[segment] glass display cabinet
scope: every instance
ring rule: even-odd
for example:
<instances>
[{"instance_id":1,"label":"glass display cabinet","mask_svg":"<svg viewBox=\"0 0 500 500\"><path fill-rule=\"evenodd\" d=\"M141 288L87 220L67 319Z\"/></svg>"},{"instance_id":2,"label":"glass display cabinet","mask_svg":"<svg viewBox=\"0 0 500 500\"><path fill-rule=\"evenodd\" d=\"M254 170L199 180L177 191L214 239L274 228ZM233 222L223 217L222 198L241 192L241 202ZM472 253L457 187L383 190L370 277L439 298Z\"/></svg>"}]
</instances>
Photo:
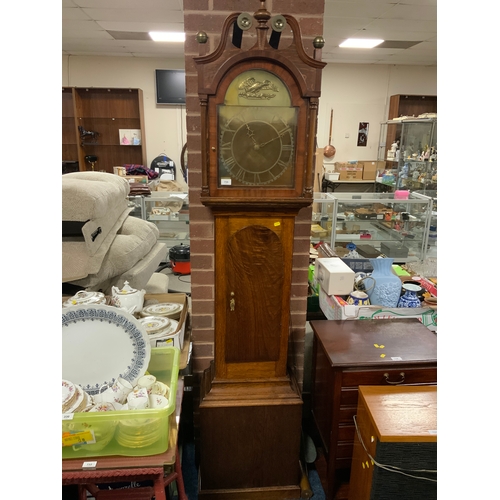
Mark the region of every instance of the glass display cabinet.
<instances>
[{"instance_id":1,"label":"glass display cabinet","mask_svg":"<svg viewBox=\"0 0 500 500\"><path fill-rule=\"evenodd\" d=\"M168 248L181 244L185 244L189 245L189 207L188 194L181 192L160 192L152 191L150 196L129 196L129 207L133 208L130 215L138 217L153 223L158 227L160 234L159 241L167 244Z\"/></svg>"},{"instance_id":2,"label":"glass display cabinet","mask_svg":"<svg viewBox=\"0 0 500 500\"><path fill-rule=\"evenodd\" d=\"M407 199L399 199L395 193L315 193L314 198L311 232L311 240L313 244L326 240L341 258L349 252L348 243L354 243L360 258L374 258L378 256L393 257L395 263L424 261L429 245L429 234L433 212L433 200L428 196L409 191Z\"/></svg>"},{"instance_id":3,"label":"glass display cabinet","mask_svg":"<svg viewBox=\"0 0 500 500\"><path fill-rule=\"evenodd\" d=\"M433 191L437 190L437 118L410 118L390 120L381 124L378 159L386 161L386 169L381 177L377 181L389 186L396 190L417 190L424 193L428 190Z\"/></svg>"},{"instance_id":4,"label":"glass display cabinet","mask_svg":"<svg viewBox=\"0 0 500 500\"><path fill-rule=\"evenodd\" d=\"M187 193L167 192L155 192L153 191L150 196L144 198L146 218L149 221L157 225L160 233L159 241L166 243L169 248L181 244L189 245L189 205Z\"/></svg>"}]
</instances>

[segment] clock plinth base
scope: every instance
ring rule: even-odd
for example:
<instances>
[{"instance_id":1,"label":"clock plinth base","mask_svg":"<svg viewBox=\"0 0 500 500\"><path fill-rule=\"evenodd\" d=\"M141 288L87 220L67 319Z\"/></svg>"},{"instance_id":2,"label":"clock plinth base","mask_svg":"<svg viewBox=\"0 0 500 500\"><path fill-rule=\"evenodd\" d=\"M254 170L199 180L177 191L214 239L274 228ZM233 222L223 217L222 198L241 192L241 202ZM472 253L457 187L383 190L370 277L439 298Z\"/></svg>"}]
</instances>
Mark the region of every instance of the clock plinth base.
<instances>
[{"instance_id":1,"label":"clock plinth base","mask_svg":"<svg viewBox=\"0 0 500 500\"><path fill-rule=\"evenodd\" d=\"M210 389L202 398L200 405L200 490L198 496L203 499L246 499L251 500L259 498L273 499L300 498L300 443L302 416L302 402L297 388L288 377L274 379L237 381L220 381L215 379L208 383Z\"/></svg>"},{"instance_id":2,"label":"clock plinth base","mask_svg":"<svg viewBox=\"0 0 500 500\"><path fill-rule=\"evenodd\" d=\"M287 500L301 497L301 492L300 487L293 485L295 486L284 487L278 487L243 489L213 490L206 490L200 489L198 493L198 498L201 500L260 500L264 499L269 500ZM200 478L200 484L202 483L201 476Z\"/></svg>"}]
</instances>

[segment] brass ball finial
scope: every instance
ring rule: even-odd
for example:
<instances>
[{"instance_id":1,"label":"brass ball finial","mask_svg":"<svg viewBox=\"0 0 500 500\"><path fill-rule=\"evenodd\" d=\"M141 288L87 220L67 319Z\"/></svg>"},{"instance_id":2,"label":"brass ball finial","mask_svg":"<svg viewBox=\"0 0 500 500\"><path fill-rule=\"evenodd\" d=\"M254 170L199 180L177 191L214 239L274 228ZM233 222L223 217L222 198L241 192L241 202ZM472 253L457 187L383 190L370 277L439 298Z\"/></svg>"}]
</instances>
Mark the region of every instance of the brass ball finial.
<instances>
[{"instance_id":1,"label":"brass ball finial","mask_svg":"<svg viewBox=\"0 0 500 500\"><path fill-rule=\"evenodd\" d=\"M325 41L323 37L322 36L318 36L314 38L313 43L314 48L319 49L323 48L325 44Z\"/></svg>"},{"instance_id":2,"label":"brass ball finial","mask_svg":"<svg viewBox=\"0 0 500 500\"><path fill-rule=\"evenodd\" d=\"M207 33L203 31L199 31L196 35L196 41L201 44L204 44L208 41L208 37Z\"/></svg>"}]
</instances>

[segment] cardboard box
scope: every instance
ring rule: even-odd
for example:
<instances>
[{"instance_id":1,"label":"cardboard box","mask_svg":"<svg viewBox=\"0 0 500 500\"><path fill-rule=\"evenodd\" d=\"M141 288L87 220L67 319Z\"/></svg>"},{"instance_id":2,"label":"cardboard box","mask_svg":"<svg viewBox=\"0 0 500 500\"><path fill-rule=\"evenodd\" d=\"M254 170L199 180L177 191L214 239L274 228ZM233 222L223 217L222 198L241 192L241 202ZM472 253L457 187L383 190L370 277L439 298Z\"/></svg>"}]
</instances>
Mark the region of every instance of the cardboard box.
<instances>
[{"instance_id":1,"label":"cardboard box","mask_svg":"<svg viewBox=\"0 0 500 500\"><path fill-rule=\"evenodd\" d=\"M176 303L183 304L183 308L179 319L178 320L178 327L166 340L156 340L156 347L176 347L182 350L184 343L185 332L188 312L188 308L187 295L182 293L168 293L166 294L145 294L144 303L145 306L155 303Z\"/></svg>"},{"instance_id":2,"label":"cardboard box","mask_svg":"<svg viewBox=\"0 0 500 500\"><path fill-rule=\"evenodd\" d=\"M149 182L148 177L147 175L128 175L124 178L130 183L141 183L146 184Z\"/></svg>"},{"instance_id":3,"label":"cardboard box","mask_svg":"<svg viewBox=\"0 0 500 500\"><path fill-rule=\"evenodd\" d=\"M126 168L121 166L113 166L113 173L121 177L125 177L126 175Z\"/></svg>"},{"instance_id":4,"label":"cardboard box","mask_svg":"<svg viewBox=\"0 0 500 500\"><path fill-rule=\"evenodd\" d=\"M363 166L352 165L354 166L343 166L339 167L339 181L346 180L355 181L359 181L363 180Z\"/></svg>"},{"instance_id":5,"label":"cardboard box","mask_svg":"<svg viewBox=\"0 0 500 500\"><path fill-rule=\"evenodd\" d=\"M342 304L335 295L328 295L321 287L319 290L319 305L326 318L330 320L396 319L412 318L416 318L431 331L437 331L437 310L429 307L413 308L388 308L378 305L360 306L356 306L348 304Z\"/></svg>"},{"instance_id":6,"label":"cardboard box","mask_svg":"<svg viewBox=\"0 0 500 500\"><path fill-rule=\"evenodd\" d=\"M382 172L385 168L385 161L362 161L363 167L363 180L375 180L377 175L377 171Z\"/></svg>"},{"instance_id":7,"label":"cardboard box","mask_svg":"<svg viewBox=\"0 0 500 500\"><path fill-rule=\"evenodd\" d=\"M351 293L354 287L354 280L355 272L338 257L333 257L331 258L324 258L316 259L317 271L316 278L321 287L329 295L345 295Z\"/></svg>"},{"instance_id":8,"label":"cardboard box","mask_svg":"<svg viewBox=\"0 0 500 500\"><path fill-rule=\"evenodd\" d=\"M352 160L354 161L342 162L334 162L334 171L336 172L340 172L342 168L343 169L350 167L358 167L358 163L357 159L356 161Z\"/></svg>"}]
</instances>

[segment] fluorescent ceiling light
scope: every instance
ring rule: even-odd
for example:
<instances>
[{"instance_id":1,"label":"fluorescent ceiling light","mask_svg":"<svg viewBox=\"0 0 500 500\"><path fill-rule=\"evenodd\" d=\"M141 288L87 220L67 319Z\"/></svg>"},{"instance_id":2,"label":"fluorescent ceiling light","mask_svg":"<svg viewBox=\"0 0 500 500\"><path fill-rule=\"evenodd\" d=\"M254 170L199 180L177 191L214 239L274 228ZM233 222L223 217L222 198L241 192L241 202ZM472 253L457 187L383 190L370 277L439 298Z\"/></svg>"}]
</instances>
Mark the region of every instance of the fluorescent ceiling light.
<instances>
[{"instance_id":1,"label":"fluorescent ceiling light","mask_svg":"<svg viewBox=\"0 0 500 500\"><path fill-rule=\"evenodd\" d=\"M153 41L168 42L185 42L185 33L181 32L149 32L149 35Z\"/></svg>"},{"instance_id":2,"label":"fluorescent ceiling light","mask_svg":"<svg viewBox=\"0 0 500 500\"><path fill-rule=\"evenodd\" d=\"M372 48L384 42L384 40L378 39L359 39L351 38L353 39L348 39L341 43L338 47L349 48Z\"/></svg>"}]
</instances>

